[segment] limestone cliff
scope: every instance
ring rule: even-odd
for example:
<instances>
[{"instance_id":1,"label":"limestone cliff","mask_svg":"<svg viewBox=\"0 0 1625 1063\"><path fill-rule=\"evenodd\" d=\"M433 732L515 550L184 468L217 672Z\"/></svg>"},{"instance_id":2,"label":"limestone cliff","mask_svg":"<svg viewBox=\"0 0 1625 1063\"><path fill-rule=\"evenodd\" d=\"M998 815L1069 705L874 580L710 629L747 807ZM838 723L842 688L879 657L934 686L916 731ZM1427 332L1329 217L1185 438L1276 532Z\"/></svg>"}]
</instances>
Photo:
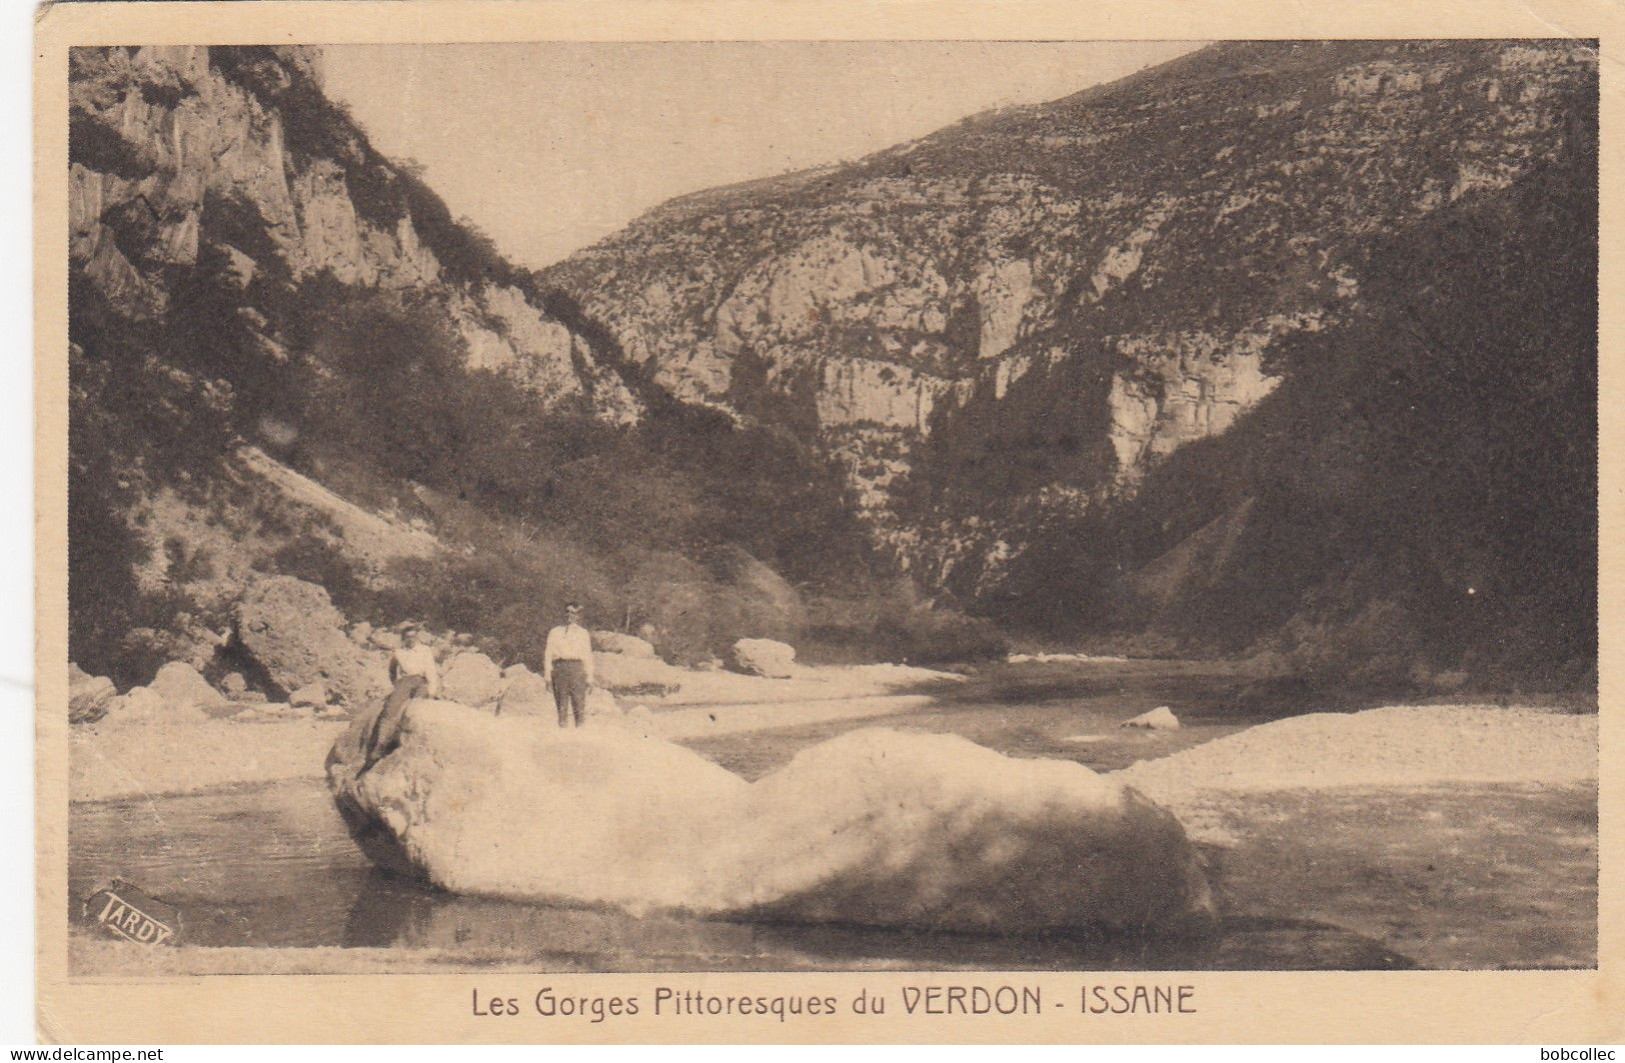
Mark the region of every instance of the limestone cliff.
<instances>
[{"instance_id":1,"label":"limestone cliff","mask_svg":"<svg viewBox=\"0 0 1625 1063\"><path fill-rule=\"evenodd\" d=\"M217 48L181 46L73 50L71 79L70 256L72 264L121 314L136 320L162 317L182 271L225 269L242 289L241 302L269 359L287 359L287 322L278 319L279 296L322 274L350 287L434 293L450 325L466 344L468 366L507 373L550 402L582 399L607 420L635 420L639 406L613 369L602 365L592 346L542 309L538 300L469 261L469 240L450 225L443 206L406 170L378 156L356 125L321 95L320 52L305 48Z\"/></svg>"}]
</instances>

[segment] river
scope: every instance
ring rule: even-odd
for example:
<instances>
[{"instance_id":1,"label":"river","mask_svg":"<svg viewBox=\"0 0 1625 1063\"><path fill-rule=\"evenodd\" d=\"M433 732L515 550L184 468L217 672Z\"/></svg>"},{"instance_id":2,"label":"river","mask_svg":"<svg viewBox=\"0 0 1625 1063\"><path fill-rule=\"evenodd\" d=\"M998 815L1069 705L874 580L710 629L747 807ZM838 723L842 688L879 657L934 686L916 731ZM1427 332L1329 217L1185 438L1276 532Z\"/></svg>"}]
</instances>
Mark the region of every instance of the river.
<instances>
[{"instance_id":1,"label":"river","mask_svg":"<svg viewBox=\"0 0 1625 1063\"><path fill-rule=\"evenodd\" d=\"M450 895L374 871L348 838L321 781L300 780L196 794L77 804L71 815L70 898L83 899L117 876L179 907L185 945L275 948L345 947L419 950L439 963L516 964L537 970L669 971L692 970L985 969L1149 969L1390 968L1410 965L1405 958L1347 929L1273 913L1229 914L1211 934L1177 939L1079 934L1013 936L881 931L857 927L764 925L554 906ZM1071 758L1099 770L1111 770L1218 737L1285 712L1282 706L1261 709L1244 697L1250 678L1222 665L1102 661L999 667L958 687L929 708L875 723L912 730L951 731L1014 756ZM688 744L749 779L771 771L803 747L860 724L846 721L725 736ZM1120 722L1157 705L1169 705L1183 722L1178 732L1124 730ZM1222 875L1222 854L1214 853L1215 875Z\"/></svg>"}]
</instances>

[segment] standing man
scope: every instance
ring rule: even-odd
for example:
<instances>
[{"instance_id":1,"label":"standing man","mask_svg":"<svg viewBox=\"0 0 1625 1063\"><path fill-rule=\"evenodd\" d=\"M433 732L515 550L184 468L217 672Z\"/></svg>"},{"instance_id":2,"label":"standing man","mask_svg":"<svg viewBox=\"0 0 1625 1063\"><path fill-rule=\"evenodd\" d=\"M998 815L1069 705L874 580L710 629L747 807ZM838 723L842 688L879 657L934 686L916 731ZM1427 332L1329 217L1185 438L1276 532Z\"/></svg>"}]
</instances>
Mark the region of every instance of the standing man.
<instances>
[{"instance_id":1,"label":"standing man","mask_svg":"<svg viewBox=\"0 0 1625 1063\"><path fill-rule=\"evenodd\" d=\"M551 629L545 642L543 681L552 688L558 715L558 724L561 729L568 727L573 715L574 727L583 727L588 690L594 680L593 661L590 634L581 624L582 606L572 601L566 605L566 624Z\"/></svg>"}]
</instances>

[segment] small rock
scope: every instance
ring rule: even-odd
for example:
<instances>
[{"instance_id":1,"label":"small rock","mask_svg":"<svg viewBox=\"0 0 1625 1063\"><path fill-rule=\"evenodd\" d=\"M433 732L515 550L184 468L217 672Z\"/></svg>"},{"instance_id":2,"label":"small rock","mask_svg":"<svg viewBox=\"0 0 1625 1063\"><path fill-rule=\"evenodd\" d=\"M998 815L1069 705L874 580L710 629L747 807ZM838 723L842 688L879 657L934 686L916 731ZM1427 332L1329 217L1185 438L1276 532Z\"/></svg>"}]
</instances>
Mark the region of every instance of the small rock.
<instances>
[{"instance_id":1,"label":"small rock","mask_svg":"<svg viewBox=\"0 0 1625 1063\"><path fill-rule=\"evenodd\" d=\"M70 707L69 718L71 723L84 723L93 722L107 714L113 701L117 696L116 687L110 678L89 675L70 664L70 682L69 689Z\"/></svg>"},{"instance_id":2,"label":"small rock","mask_svg":"<svg viewBox=\"0 0 1625 1063\"><path fill-rule=\"evenodd\" d=\"M733 646L732 654L734 669L744 674L770 678L788 678L794 675L795 650L792 646L774 639L739 639Z\"/></svg>"},{"instance_id":3,"label":"small rock","mask_svg":"<svg viewBox=\"0 0 1625 1063\"><path fill-rule=\"evenodd\" d=\"M1169 707L1161 706L1124 722L1121 726L1157 730L1176 730L1180 729L1180 723Z\"/></svg>"},{"instance_id":4,"label":"small rock","mask_svg":"<svg viewBox=\"0 0 1625 1063\"><path fill-rule=\"evenodd\" d=\"M228 674L221 680L220 687L232 699L240 700L242 695L247 691L247 682L240 673L233 672Z\"/></svg>"},{"instance_id":5,"label":"small rock","mask_svg":"<svg viewBox=\"0 0 1625 1063\"><path fill-rule=\"evenodd\" d=\"M363 621L354 625L349 632L351 640L358 645L365 646L373 633L373 629L370 623Z\"/></svg>"},{"instance_id":6,"label":"small rock","mask_svg":"<svg viewBox=\"0 0 1625 1063\"><path fill-rule=\"evenodd\" d=\"M385 630L374 630L370 636L371 644L379 649L390 650L399 649L402 644L401 636L396 632Z\"/></svg>"},{"instance_id":7,"label":"small rock","mask_svg":"<svg viewBox=\"0 0 1625 1063\"><path fill-rule=\"evenodd\" d=\"M684 671L654 657L646 658L634 657L616 653L600 653L593 654L596 681L611 691L628 692L650 696L659 696L671 693L680 688L684 678Z\"/></svg>"},{"instance_id":8,"label":"small rock","mask_svg":"<svg viewBox=\"0 0 1625 1063\"><path fill-rule=\"evenodd\" d=\"M290 695L289 704L298 707L325 708L327 704L327 692L324 685L319 682L312 682L296 690Z\"/></svg>"},{"instance_id":9,"label":"small rock","mask_svg":"<svg viewBox=\"0 0 1625 1063\"><path fill-rule=\"evenodd\" d=\"M1466 670L1447 670L1434 673L1431 677L1431 685L1436 689L1446 692L1454 692L1466 685L1471 677Z\"/></svg>"},{"instance_id":10,"label":"small rock","mask_svg":"<svg viewBox=\"0 0 1625 1063\"><path fill-rule=\"evenodd\" d=\"M633 658L650 659L657 657L653 645L644 639L633 635L610 631L594 631L590 633L592 649L597 652L618 653Z\"/></svg>"},{"instance_id":11,"label":"small rock","mask_svg":"<svg viewBox=\"0 0 1625 1063\"><path fill-rule=\"evenodd\" d=\"M125 694L118 709L117 721L137 723L190 722L207 719L201 709L190 703L177 704L169 701L151 687L136 687Z\"/></svg>"},{"instance_id":12,"label":"small rock","mask_svg":"<svg viewBox=\"0 0 1625 1063\"><path fill-rule=\"evenodd\" d=\"M149 687L165 701L177 706L194 706L201 708L221 706L227 703L226 697L209 685L199 672L189 664L172 660L160 668Z\"/></svg>"}]
</instances>

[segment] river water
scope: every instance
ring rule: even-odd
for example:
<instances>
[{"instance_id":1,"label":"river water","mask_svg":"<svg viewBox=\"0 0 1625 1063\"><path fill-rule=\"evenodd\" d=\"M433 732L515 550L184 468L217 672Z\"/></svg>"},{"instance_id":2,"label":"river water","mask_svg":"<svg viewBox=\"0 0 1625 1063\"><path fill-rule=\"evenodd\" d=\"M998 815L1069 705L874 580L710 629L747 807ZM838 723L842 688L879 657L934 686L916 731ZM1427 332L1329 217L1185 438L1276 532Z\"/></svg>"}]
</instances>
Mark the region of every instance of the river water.
<instances>
[{"instance_id":1,"label":"river water","mask_svg":"<svg viewBox=\"0 0 1625 1063\"><path fill-rule=\"evenodd\" d=\"M520 964L534 969L624 971L870 969L1155 969L1384 968L1406 966L1406 960L1344 930L1289 919L1229 916L1209 935L1175 940L1092 934L1013 936L881 931L856 927L763 925L659 916L633 918L625 913L454 896L376 872L352 844L320 781L301 780L197 794L75 805L70 822L70 898L84 899L117 876L179 907L186 945L297 948L328 946L422 950L437 963ZM897 728L958 733L1011 755L1071 758L1103 771L1209 740L1280 713L1240 708L1241 678L1218 668L1108 664L1008 668L967 684L930 709L876 722ZM775 768L802 747L858 725L846 722L721 737L689 743L699 751L751 779ZM1172 706L1185 726L1168 734L1124 730L1120 721L1161 703Z\"/></svg>"}]
</instances>

